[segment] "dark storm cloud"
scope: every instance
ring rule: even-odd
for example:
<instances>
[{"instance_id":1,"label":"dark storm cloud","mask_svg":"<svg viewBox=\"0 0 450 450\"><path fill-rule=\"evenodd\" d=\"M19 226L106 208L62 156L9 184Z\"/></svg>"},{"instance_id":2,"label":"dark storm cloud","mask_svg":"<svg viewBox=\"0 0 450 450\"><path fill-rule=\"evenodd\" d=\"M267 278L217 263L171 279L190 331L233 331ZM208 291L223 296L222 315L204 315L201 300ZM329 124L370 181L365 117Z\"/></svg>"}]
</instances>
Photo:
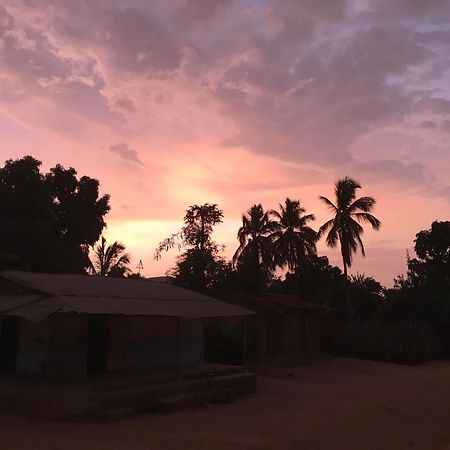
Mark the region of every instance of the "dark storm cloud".
<instances>
[{"instance_id":1,"label":"dark storm cloud","mask_svg":"<svg viewBox=\"0 0 450 450\"><path fill-rule=\"evenodd\" d=\"M144 165L144 163L140 160L138 155L136 151L129 148L127 144L125 143L120 143L109 146L109 150L114 153L115 153L120 156L123 160L129 161L140 165Z\"/></svg>"},{"instance_id":2,"label":"dark storm cloud","mask_svg":"<svg viewBox=\"0 0 450 450\"><path fill-rule=\"evenodd\" d=\"M299 54L296 46L275 66L265 62L259 64L240 62L228 69L215 92L228 115L234 120L240 131L227 142L236 145L241 144L260 152L285 156L296 160L328 163L333 164L350 160L349 146L359 136L374 127L401 120L410 110L413 100L402 86L387 83L388 76L400 74L410 66L424 61L428 56L426 51L412 41L409 31L405 29L390 30L377 27L366 31L359 31L348 39L343 39L337 51L325 51L319 56L315 47ZM290 72L286 72L286 66L296 55L297 63Z\"/></svg>"},{"instance_id":3,"label":"dark storm cloud","mask_svg":"<svg viewBox=\"0 0 450 450\"><path fill-rule=\"evenodd\" d=\"M356 166L359 172L364 173L364 176L368 177L373 180L378 180L382 178L387 183L394 184L399 184L403 186L419 186L434 182L434 178L430 173L425 165L418 163L406 163L398 160L390 159L391 160L373 161L374 162L358 163Z\"/></svg>"}]
</instances>

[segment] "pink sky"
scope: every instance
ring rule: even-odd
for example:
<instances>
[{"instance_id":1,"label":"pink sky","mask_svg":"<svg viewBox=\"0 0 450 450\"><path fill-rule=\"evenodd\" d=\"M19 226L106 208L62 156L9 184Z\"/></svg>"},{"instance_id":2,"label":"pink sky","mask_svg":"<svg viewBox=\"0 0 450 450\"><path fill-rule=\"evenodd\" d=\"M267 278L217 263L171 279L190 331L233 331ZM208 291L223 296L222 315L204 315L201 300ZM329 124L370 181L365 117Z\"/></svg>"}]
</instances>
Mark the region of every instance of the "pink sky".
<instances>
[{"instance_id":1,"label":"pink sky","mask_svg":"<svg viewBox=\"0 0 450 450\"><path fill-rule=\"evenodd\" d=\"M216 240L226 245L226 257L234 253L241 214L256 202L273 209L287 197L299 198L306 209L317 215L316 228L328 219L328 211L318 202L318 195L332 196L334 180L349 174L363 184L361 195L373 195L378 201L375 214L384 223L380 232L365 231L367 258L356 258L353 269L374 276L388 286L396 275L405 271L405 251L412 247L415 234L435 220L450 220L450 53L450 8L447 0L240 0L125 0L0 0L0 162L30 154L42 160L45 170L59 162L100 180L103 192L111 193L112 210L108 217L107 238L123 240L132 255L134 266L142 258L147 275L163 274L173 263L176 252L153 262L153 250L160 240L180 228L185 209L195 203L218 203L225 213L225 222L217 227ZM319 250L338 265L337 254L320 243Z\"/></svg>"}]
</instances>

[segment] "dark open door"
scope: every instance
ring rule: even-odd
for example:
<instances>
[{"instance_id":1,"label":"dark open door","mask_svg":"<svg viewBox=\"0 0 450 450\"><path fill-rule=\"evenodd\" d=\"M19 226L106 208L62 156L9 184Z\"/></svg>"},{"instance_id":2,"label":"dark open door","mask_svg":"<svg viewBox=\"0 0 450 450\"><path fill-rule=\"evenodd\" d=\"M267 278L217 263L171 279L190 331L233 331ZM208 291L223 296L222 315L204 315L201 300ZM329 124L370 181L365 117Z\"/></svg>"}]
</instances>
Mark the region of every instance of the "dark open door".
<instances>
[{"instance_id":1,"label":"dark open door","mask_svg":"<svg viewBox=\"0 0 450 450\"><path fill-rule=\"evenodd\" d=\"M0 373L7 374L15 373L19 338L19 318L15 317L4 317L0 319Z\"/></svg>"},{"instance_id":2,"label":"dark open door","mask_svg":"<svg viewBox=\"0 0 450 450\"><path fill-rule=\"evenodd\" d=\"M88 320L88 334L87 357L87 374L97 374L106 372L107 367L109 344L109 333L107 317L101 316L91 316Z\"/></svg>"}]
</instances>

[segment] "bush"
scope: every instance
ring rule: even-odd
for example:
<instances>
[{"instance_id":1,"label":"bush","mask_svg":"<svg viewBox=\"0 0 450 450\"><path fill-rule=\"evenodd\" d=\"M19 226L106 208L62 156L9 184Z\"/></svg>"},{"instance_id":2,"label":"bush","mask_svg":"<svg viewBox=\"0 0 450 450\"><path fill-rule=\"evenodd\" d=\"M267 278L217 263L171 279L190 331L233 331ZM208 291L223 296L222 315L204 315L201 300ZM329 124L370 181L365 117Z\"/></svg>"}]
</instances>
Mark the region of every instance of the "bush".
<instances>
[{"instance_id":1,"label":"bush","mask_svg":"<svg viewBox=\"0 0 450 450\"><path fill-rule=\"evenodd\" d=\"M362 322L335 326L325 337L323 343L324 350L336 356L352 357L406 364L417 364L442 357L444 353L442 345L436 332L427 322L409 321L400 321L383 323L378 321Z\"/></svg>"}]
</instances>

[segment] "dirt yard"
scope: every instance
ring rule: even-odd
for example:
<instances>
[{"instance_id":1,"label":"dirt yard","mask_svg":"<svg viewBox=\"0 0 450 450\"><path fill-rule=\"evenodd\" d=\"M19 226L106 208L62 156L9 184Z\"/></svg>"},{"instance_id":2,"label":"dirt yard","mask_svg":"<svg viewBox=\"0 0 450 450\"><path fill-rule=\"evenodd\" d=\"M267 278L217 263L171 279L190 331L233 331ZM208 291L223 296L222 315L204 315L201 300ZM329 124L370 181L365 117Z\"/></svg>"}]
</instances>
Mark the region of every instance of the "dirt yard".
<instances>
[{"instance_id":1,"label":"dirt yard","mask_svg":"<svg viewBox=\"0 0 450 450\"><path fill-rule=\"evenodd\" d=\"M73 423L52 423L0 415L0 449L5 450L98 450L102 449L125 450L252 450L256 449L285 450L335 450L403 450L407 449L450 450L450 362L411 367L347 359L328 359L315 365L291 370L272 370L269 377L260 377L258 381L258 393L238 399L235 403L156 416L139 416L134 419L103 424Z\"/></svg>"}]
</instances>

